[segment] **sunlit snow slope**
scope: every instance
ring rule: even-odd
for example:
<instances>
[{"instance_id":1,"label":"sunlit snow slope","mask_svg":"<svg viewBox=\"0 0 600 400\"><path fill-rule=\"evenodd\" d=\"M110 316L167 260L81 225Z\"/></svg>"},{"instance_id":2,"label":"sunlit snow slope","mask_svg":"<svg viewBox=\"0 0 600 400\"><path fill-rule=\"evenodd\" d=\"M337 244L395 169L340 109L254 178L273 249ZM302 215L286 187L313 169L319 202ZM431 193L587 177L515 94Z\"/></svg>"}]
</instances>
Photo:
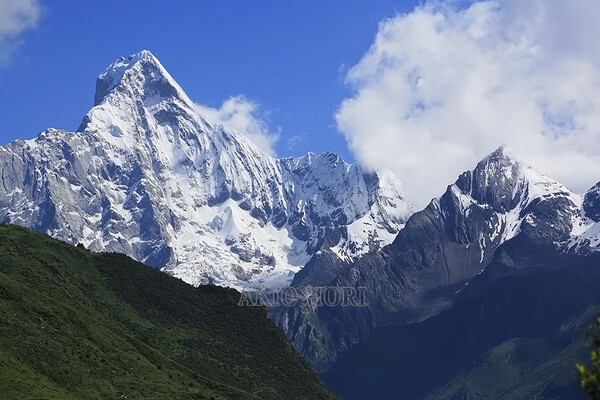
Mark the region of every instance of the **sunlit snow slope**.
<instances>
[{"instance_id":1,"label":"sunlit snow slope","mask_svg":"<svg viewBox=\"0 0 600 400\"><path fill-rule=\"evenodd\" d=\"M366 172L358 164L348 164L334 153L308 154L299 158L276 159L262 152L240 133L206 120L179 86L150 52L144 51L114 63L98 77L94 106L85 117L77 132L49 129L33 140L13 142L0 148L0 220L25 226L73 243L81 243L93 250L122 252L194 284L209 283L239 287L255 284L286 285L319 249L334 247L339 258L350 259L390 243L412 211L401 192L399 182L392 176Z\"/></svg>"}]
</instances>

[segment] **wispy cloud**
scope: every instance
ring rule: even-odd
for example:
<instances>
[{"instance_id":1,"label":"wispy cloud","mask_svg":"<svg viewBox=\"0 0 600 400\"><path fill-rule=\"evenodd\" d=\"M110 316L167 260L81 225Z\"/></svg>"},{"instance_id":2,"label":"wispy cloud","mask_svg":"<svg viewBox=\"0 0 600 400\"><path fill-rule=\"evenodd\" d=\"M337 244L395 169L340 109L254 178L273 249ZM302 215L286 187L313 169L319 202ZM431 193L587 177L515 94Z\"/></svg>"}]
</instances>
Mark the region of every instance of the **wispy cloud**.
<instances>
[{"instance_id":1,"label":"wispy cloud","mask_svg":"<svg viewBox=\"0 0 600 400\"><path fill-rule=\"evenodd\" d=\"M288 151L292 150L298 145L305 141L306 135L307 134L303 134L301 135L295 135L291 137L290 137L286 140L287 148Z\"/></svg>"},{"instance_id":2,"label":"wispy cloud","mask_svg":"<svg viewBox=\"0 0 600 400\"><path fill-rule=\"evenodd\" d=\"M222 124L238 131L249 139L260 149L270 155L275 156L274 146L280 136L280 132L273 132L269 129L268 118L268 114L259 112L259 106L256 102L249 100L242 95L228 98L219 109L197 104L196 103L197 110L208 120L213 123Z\"/></svg>"},{"instance_id":3,"label":"wispy cloud","mask_svg":"<svg viewBox=\"0 0 600 400\"><path fill-rule=\"evenodd\" d=\"M0 0L0 66L5 65L8 63L14 51L21 43L20 35L24 31L37 25L41 12L41 6L37 0Z\"/></svg>"},{"instance_id":4,"label":"wispy cloud","mask_svg":"<svg viewBox=\"0 0 600 400\"><path fill-rule=\"evenodd\" d=\"M593 0L568 1L520 0L474 2L464 9L455 8L456 2L429 2L411 12L383 21L374 43L358 64L349 70L346 79L356 93L342 103L336 115L338 128L344 133L351 149L362 163L375 168L389 168L397 174L414 200L422 206L435 196L463 170L469 168L499 145L508 144L519 157L577 191L583 191L600 179L600 46L596 43L600 33L600 2Z\"/></svg>"}]
</instances>

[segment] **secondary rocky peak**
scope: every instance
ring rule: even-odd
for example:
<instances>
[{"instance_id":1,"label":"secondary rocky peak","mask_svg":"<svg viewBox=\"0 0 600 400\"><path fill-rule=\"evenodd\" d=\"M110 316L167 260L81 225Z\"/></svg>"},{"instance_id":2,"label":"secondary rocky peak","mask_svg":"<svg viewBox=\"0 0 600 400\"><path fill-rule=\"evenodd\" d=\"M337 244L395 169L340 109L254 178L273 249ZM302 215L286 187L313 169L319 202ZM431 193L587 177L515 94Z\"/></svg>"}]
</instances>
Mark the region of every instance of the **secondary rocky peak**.
<instances>
[{"instance_id":1,"label":"secondary rocky peak","mask_svg":"<svg viewBox=\"0 0 600 400\"><path fill-rule=\"evenodd\" d=\"M517 197L515 191L519 189L517 186L519 182L522 165L514 158L506 147L502 146L481 161L477 166L473 172L471 195L475 200L489 205L497 211L505 211L511 209L515 206L513 199Z\"/></svg>"},{"instance_id":2,"label":"secondary rocky peak","mask_svg":"<svg viewBox=\"0 0 600 400\"><path fill-rule=\"evenodd\" d=\"M587 191L584 197L583 205L583 209L587 217L596 222L600 222L600 182L593 187Z\"/></svg>"},{"instance_id":3,"label":"secondary rocky peak","mask_svg":"<svg viewBox=\"0 0 600 400\"><path fill-rule=\"evenodd\" d=\"M489 175L500 171L501 172L506 173L508 169L513 169L522 165L522 164L509 148L504 145L498 148L488 155L483 158L477 165L475 169L482 172L487 172Z\"/></svg>"},{"instance_id":4,"label":"secondary rocky peak","mask_svg":"<svg viewBox=\"0 0 600 400\"><path fill-rule=\"evenodd\" d=\"M568 188L543 174L525 163L517 159L508 148L502 146L481 160L472 171L467 171L460 175L455 185L462 193L476 203L490 208L499 213L503 213L516 209L519 205L523 206L538 198L546 199L557 196L572 198L573 194Z\"/></svg>"},{"instance_id":5,"label":"secondary rocky peak","mask_svg":"<svg viewBox=\"0 0 600 400\"><path fill-rule=\"evenodd\" d=\"M460 175L455 184L463 193L470 196L479 203L491 206L495 211L502 212L514 208L515 204L519 197L518 192L523 189L520 184L522 172L525 167L513 156L511 151L505 146L501 146L493 152L480 161L472 171L467 171Z\"/></svg>"}]
</instances>

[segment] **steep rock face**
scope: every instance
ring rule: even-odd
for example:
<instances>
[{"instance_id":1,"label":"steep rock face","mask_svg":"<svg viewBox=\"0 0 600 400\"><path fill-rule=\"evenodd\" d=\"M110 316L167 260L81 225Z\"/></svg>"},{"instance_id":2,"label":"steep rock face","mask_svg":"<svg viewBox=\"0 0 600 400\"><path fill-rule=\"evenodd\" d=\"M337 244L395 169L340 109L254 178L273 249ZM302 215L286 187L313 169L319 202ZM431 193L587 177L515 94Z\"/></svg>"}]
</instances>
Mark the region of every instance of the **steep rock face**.
<instances>
[{"instance_id":1,"label":"steep rock face","mask_svg":"<svg viewBox=\"0 0 600 400\"><path fill-rule=\"evenodd\" d=\"M579 215L573 221L573 227L571 231L570 238L564 246L568 252L578 254L589 254L600 250L600 182L587 191L583 196L578 196Z\"/></svg>"},{"instance_id":2,"label":"steep rock face","mask_svg":"<svg viewBox=\"0 0 600 400\"><path fill-rule=\"evenodd\" d=\"M600 222L600 183L598 183L593 187L585 194L583 204L582 206L586 216L595 222Z\"/></svg>"},{"instance_id":3,"label":"steep rock face","mask_svg":"<svg viewBox=\"0 0 600 400\"><path fill-rule=\"evenodd\" d=\"M392 244L377 252L369 253L355 262L338 262L334 267L335 257L323 255L314 258L301 273L297 274L293 282L295 286L335 286L366 287L368 307L322 307L315 309L302 304L295 306L300 310L272 309L270 314L286 332L291 340L319 371L325 371L336 358L336 354L365 339L375 327L393 324L403 324L421 321L452 306L458 293L487 268L499 246L517 236L524 237L531 246L554 249L559 252L584 253L594 248L583 242L577 231L583 229L589 233L589 220L582 220L581 196L576 195L560 184L517 161L506 148L501 147L477 164L473 170L464 172L439 198L433 199L427 207L411 216Z\"/></svg>"},{"instance_id":4,"label":"steep rock face","mask_svg":"<svg viewBox=\"0 0 600 400\"><path fill-rule=\"evenodd\" d=\"M411 212L396 179L385 174L367 172L331 153L316 155L311 153L299 158L277 159L263 153L240 133L204 119L190 99L151 53L143 52L118 60L98 77L94 105L83 120L77 132L49 130L30 141L19 141L0 147L0 220L26 226L73 243L80 242L92 250L122 252L194 284L209 283L233 286L286 284L320 250L344 244L337 252L339 258L352 259L391 242Z\"/></svg>"}]
</instances>

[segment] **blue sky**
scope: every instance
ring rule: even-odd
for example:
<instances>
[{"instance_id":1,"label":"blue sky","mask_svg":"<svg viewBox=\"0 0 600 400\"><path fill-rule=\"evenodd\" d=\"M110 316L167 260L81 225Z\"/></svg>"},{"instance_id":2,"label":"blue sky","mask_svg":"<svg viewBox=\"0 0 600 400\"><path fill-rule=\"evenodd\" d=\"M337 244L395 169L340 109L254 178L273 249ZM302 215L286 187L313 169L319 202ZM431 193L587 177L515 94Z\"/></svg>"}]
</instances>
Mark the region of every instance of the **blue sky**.
<instances>
[{"instance_id":1,"label":"blue sky","mask_svg":"<svg viewBox=\"0 0 600 400\"><path fill-rule=\"evenodd\" d=\"M500 145L507 145L518 158L580 194L600 180L600 51L600 3L596 0L529 0L313 1L162 1L0 0L0 143L32 138L48 127L75 130L93 102L96 76L115 59L146 49L152 51L193 100L210 116L248 129L250 138L278 156L297 156L309 152L333 151L368 168L390 170L403 182L408 199L421 207L443 192L448 184ZM231 109L237 112L235 120L226 116Z\"/></svg>"},{"instance_id":2,"label":"blue sky","mask_svg":"<svg viewBox=\"0 0 600 400\"><path fill-rule=\"evenodd\" d=\"M20 46L12 52L10 61L0 68L0 140L2 144L18 139L32 138L48 127L75 130L92 105L96 76L117 58L145 49L152 51L195 103L217 108L230 96L242 95L260 106L255 111L279 137L274 146L277 154L283 156L330 150L352 159L342 135L337 131L333 116L342 100L349 92L344 83L345 72L360 59L372 43L381 20L412 9L413 3L386 0L364 1L203 1L110 1L92 2L76 0L40 1L41 13L35 27L26 30L19 36Z\"/></svg>"}]
</instances>

